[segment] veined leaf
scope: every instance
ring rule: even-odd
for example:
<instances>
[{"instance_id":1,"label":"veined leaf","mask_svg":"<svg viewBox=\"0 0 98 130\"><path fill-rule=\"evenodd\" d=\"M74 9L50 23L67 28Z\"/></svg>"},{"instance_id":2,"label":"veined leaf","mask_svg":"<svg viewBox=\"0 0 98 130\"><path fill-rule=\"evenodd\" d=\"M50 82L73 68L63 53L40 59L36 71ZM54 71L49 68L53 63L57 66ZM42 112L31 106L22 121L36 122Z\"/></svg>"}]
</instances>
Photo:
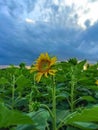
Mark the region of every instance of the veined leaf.
<instances>
[{"instance_id":1,"label":"veined leaf","mask_svg":"<svg viewBox=\"0 0 98 130\"><path fill-rule=\"evenodd\" d=\"M98 105L96 106L91 107L93 108L86 108L80 112L77 111L69 115L68 114L68 118L66 118L65 123L70 124L73 122L98 122Z\"/></svg>"},{"instance_id":2,"label":"veined leaf","mask_svg":"<svg viewBox=\"0 0 98 130\"><path fill-rule=\"evenodd\" d=\"M82 128L83 126L83 129L81 130L86 130L84 129L89 130L91 130L89 128L94 124L89 124L87 123L92 123L96 122L97 124L98 120L98 105L96 106L91 107L93 108L87 108L83 110L80 112L77 111L70 114L65 118L64 123L67 125L76 126L74 127ZM84 127L82 123L86 124L84 125ZM96 124L95 126L98 127ZM92 127L95 129L94 126Z\"/></svg>"},{"instance_id":3,"label":"veined leaf","mask_svg":"<svg viewBox=\"0 0 98 130\"><path fill-rule=\"evenodd\" d=\"M89 122L74 122L73 125L83 130L98 130L98 124Z\"/></svg>"},{"instance_id":4,"label":"veined leaf","mask_svg":"<svg viewBox=\"0 0 98 130\"><path fill-rule=\"evenodd\" d=\"M45 129L48 125L47 121L50 117L50 116L48 111L44 109L40 109L40 110L33 112L29 113L29 115L34 121L35 123L36 121L35 125L20 125L14 130L32 130L30 129L35 130L45 130Z\"/></svg>"},{"instance_id":5,"label":"veined leaf","mask_svg":"<svg viewBox=\"0 0 98 130\"><path fill-rule=\"evenodd\" d=\"M5 107L3 103L0 103L0 128L5 127L6 127L19 124L33 124L33 123L32 119L28 116L18 111L12 110L10 110L6 107Z\"/></svg>"},{"instance_id":6,"label":"veined leaf","mask_svg":"<svg viewBox=\"0 0 98 130\"><path fill-rule=\"evenodd\" d=\"M29 85L30 82L29 79L27 79L24 75L20 75L17 79L16 81L17 89L18 91L22 91L25 87Z\"/></svg>"},{"instance_id":7,"label":"veined leaf","mask_svg":"<svg viewBox=\"0 0 98 130\"><path fill-rule=\"evenodd\" d=\"M4 85L10 83L7 81L9 80L4 77L1 77L0 80L0 85Z\"/></svg>"},{"instance_id":8,"label":"veined leaf","mask_svg":"<svg viewBox=\"0 0 98 130\"><path fill-rule=\"evenodd\" d=\"M91 102L89 101L94 102L97 101L91 96L82 96L81 99Z\"/></svg>"}]
</instances>

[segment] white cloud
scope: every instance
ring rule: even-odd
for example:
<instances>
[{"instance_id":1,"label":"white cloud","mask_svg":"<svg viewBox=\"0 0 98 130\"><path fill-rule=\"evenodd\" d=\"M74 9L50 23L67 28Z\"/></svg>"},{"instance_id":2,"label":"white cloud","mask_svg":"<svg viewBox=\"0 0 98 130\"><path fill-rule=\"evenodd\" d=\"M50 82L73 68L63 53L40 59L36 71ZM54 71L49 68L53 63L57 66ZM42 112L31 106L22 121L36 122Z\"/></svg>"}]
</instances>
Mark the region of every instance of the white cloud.
<instances>
[{"instance_id":1,"label":"white cloud","mask_svg":"<svg viewBox=\"0 0 98 130\"><path fill-rule=\"evenodd\" d=\"M93 25L98 19L97 13L98 11L98 1L93 2L89 2L89 0L82 0L84 1L80 0L74 0L76 1L70 0L66 0L66 5L71 6L73 5L73 9L74 9L73 15L76 14L78 15L77 24L83 28L86 29L85 21L88 20L90 21L90 25Z\"/></svg>"},{"instance_id":2,"label":"white cloud","mask_svg":"<svg viewBox=\"0 0 98 130\"><path fill-rule=\"evenodd\" d=\"M92 26L98 19L98 18L96 14L98 11L98 1L92 2L91 2L88 0L64 0L60 1L58 0L54 0L54 1L49 3L45 3L45 0L44 1L40 0L36 3L34 10L32 12L33 15L31 16L38 20L42 20L43 22L45 21L49 22L50 21L56 23L54 22L59 23L61 24L59 25L64 24L69 24L67 23L71 24L70 20L71 21L72 21L72 25L74 23L76 24L83 28L84 29L86 29L87 25L86 27L85 23L88 19L90 22L90 26ZM53 12L52 11L51 5L53 4L57 5L59 9L58 8L58 12L55 13ZM66 7L68 7L73 10L69 12L68 13L70 14L65 13L66 9ZM74 18L75 15L77 15L77 19ZM48 8L46 5L46 4L48 4ZM73 22L72 19L75 21L76 22ZM44 7L46 6L46 8Z\"/></svg>"},{"instance_id":3,"label":"white cloud","mask_svg":"<svg viewBox=\"0 0 98 130\"><path fill-rule=\"evenodd\" d=\"M27 18L24 20L28 23L36 24L35 23L37 22L35 20L28 18Z\"/></svg>"},{"instance_id":4,"label":"white cloud","mask_svg":"<svg viewBox=\"0 0 98 130\"><path fill-rule=\"evenodd\" d=\"M88 28L87 27L85 24L85 21L89 20L90 21L89 23L91 27L98 19L97 15L98 9L98 0L24 0L18 1L14 0L10 0L6 2L6 5L5 2L2 2L0 6L2 12L6 13L6 15L9 15L9 13L14 16L18 18L16 19L23 19L23 20L27 18L33 19L33 20L32 24L35 21L52 23L53 25L57 24L61 25L65 27L65 25L70 26L68 27L75 25L75 24L79 26L84 29ZM74 17L77 15L77 18ZM29 22L31 22L30 19ZM69 10L71 11L68 11ZM28 20L27 21L28 23Z\"/></svg>"},{"instance_id":5,"label":"white cloud","mask_svg":"<svg viewBox=\"0 0 98 130\"><path fill-rule=\"evenodd\" d=\"M77 19L73 19L75 20L76 20L77 26L78 24L81 28L86 29L87 25L86 27L85 23L88 19L90 22L90 26L92 26L98 19L97 15L98 9L98 0L97 0L93 2L89 0L64 0L60 1L58 0L54 0L54 3L58 5L59 7L60 12L58 13L61 13L57 15L61 15L62 12L62 17L66 17L65 15L66 15L65 10L66 12L66 9L64 10L65 7L68 7L73 11L68 13L70 14L67 16L67 18L68 16L71 21L74 17L76 15L77 15ZM61 17L60 22L62 22L62 18ZM70 23L72 22L69 22L66 24Z\"/></svg>"},{"instance_id":6,"label":"white cloud","mask_svg":"<svg viewBox=\"0 0 98 130\"><path fill-rule=\"evenodd\" d=\"M57 5L59 4L59 1L58 0L54 0L54 4Z\"/></svg>"}]
</instances>

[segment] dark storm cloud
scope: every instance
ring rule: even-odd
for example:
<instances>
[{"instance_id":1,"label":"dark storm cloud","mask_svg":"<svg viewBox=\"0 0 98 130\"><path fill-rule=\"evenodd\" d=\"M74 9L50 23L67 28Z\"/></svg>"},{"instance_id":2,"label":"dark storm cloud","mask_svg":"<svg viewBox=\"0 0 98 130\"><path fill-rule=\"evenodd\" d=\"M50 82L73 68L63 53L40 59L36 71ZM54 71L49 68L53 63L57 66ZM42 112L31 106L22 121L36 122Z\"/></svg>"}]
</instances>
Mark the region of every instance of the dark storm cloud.
<instances>
[{"instance_id":1,"label":"dark storm cloud","mask_svg":"<svg viewBox=\"0 0 98 130\"><path fill-rule=\"evenodd\" d=\"M98 42L98 34L97 36L98 32L98 22L96 22L93 26L89 27L82 35L82 40L85 36L86 41L91 42L89 41Z\"/></svg>"},{"instance_id":2,"label":"dark storm cloud","mask_svg":"<svg viewBox=\"0 0 98 130\"><path fill-rule=\"evenodd\" d=\"M80 43L78 47L78 50L83 51L85 53L85 57L90 60L93 61L94 61L98 60L98 35L97 37L98 31L98 22L97 22L92 26L88 27L86 30L81 33L80 34L80 35L77 40L77 42L79 42Z\"/></svg>"}]
</instances>

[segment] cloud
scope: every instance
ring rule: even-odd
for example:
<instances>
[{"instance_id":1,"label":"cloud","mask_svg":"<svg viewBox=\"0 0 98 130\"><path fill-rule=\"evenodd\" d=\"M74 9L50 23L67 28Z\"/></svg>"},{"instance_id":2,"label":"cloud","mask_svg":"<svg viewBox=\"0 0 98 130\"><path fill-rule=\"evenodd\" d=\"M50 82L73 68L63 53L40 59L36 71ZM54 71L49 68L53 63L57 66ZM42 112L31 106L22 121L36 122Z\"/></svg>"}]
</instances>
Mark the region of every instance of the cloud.
<instances>
[{"instance_id":1,"label":"cloud","mask_svg":"<svg viewBox=\"0 0 98 130\"><path fill-rule=\"evenodd\" d=\"M80 35L77 40L77 42L79 42L80 43L78 47L78 51L79 50L85 53L85 57L90 60L93 61L94 61L98 60L98 49L97 51L98 45L98 39L97 35L98 31L98 22L95 23L97 24L92 25L94 26L88 27L88 29L80 33Z\"/></svg>"},{"instance_id":2,"label":"cloud","mask_svg":"<svg viewBox=\"0 0 98 130\"><path fill-rule=\"evenodd\" d=\"M98 0L89 0L89 2L98 2Z\"/></svg>"},{"instance_id":3,"label":"cloud","mask_svg":"<svg viewBox=\"0 0 98 130\"><path fill-rule=\"evenodd\" d=\"M37 22L32 19L26 18L25 20L27 23L31 23L36 24L34 23Z\"/></svg>"},{"instance_id":4,"label":"cloud","mask_svg":"<svg viewBox=\"0 0 98 130\"><path fill-rule=\"evenodd\" d=\"M92 61L95 61L98 57L98 53L96 48L98 48L98 36L97 38L98 30L98 25L97 21L94 25L91 26L91 20L87 18L84 24L86 27L85 31L77 24L79 17L77 10L74 14L74 12L76 5L74 4L64 6L64 0L61 3L59 0L55 0L51 2L50 0L38 0L40 1L34 0L23 0L19 1L13 0L6 0L4 1L0 1L0 9L1 7L0 14L0 54L1 58L0 59L0 64L18 64L21 62L26 62L27 64L31 64L33 60L37 58L39 54L43 52L47 52L51 55L55 55L57 56L59 60L64 60L72 57L76 57L80 59L88 59ZM77 8L78 10L78 5Z\"/></svg>"}]
</instances>

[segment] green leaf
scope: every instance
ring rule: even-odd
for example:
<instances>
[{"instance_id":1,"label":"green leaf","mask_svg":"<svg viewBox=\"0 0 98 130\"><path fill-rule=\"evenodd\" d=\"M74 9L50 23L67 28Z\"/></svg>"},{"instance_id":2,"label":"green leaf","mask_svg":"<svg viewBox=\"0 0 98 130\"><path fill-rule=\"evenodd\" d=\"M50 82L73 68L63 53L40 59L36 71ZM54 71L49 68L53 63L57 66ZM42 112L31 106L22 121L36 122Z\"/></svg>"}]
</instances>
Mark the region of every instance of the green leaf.
<instances>
[{"instance_id":1,"label":"green leaf","mask_svg":"<svg viewBox=\"0 0 98 130\"><path fill-rule=\"evenodd\" d=\"M80 70L82 70L84 65L85 65L86 61L87 60L84 60L80 62L79 61L78 65L77 65Z\"/></svg>"},{"instance_id":2,"label":"green leaf","mask_svg":"<svg viewBox=\"0 0 98 130\"><path fill-rule=\"evenodd\" d=\"M67 93L61 93L57 95L56 98L59 99L64 99L69 97L69 94Z\"/></svg>"},{"instance_id":3,"label":"green leaf","mask_svg":"<svg viewBox=\"0 0 98 130\"><path fill-rule=\"evenodd\" d=\"M4 85L9 83L7 79L5 77L1 77L0 80L0 85Z\"/></svg>"},{"instance_id":4,"label":"green leaf","mask_svg":"<svg viewBox=\"0 0 98 130\"><path fill-rule=\"evenodd\" d=\"M0 103L0 128L5 127L6 127L19 124L33 124L33 122L30 117L18 111L12 110L10 110L6 107L5 107L3 103Z\"/></svg>"},{"instance_id":5,"label":"green leaf","mask_svg":"<svg viewBox=\"0 0 98 130\"><path fill-rule=\"evenodd\" d=\"M77 111L69 115L68 118L67 117L65 121L67 124L71 124L73 122L98 122L98 106L94 106L91 108L86 108L80 112Z\"/></svg>"},{"instance_id":6,"label":"green leaf","mask_svg":"<svg viewBox=\"0 0 98 130\"><path fill-rule=\"evenodd\" d=\"M89 122L74 122L73 125L83 130L97 130L98 128L98 124L93 123Z\"/></svg>"},{"instance_id":7,"label":"green leaf","mask_svg":"<svg viewBox=\"0 0 98 130\"><path fill-rule=\"evenodd\" d=\"M91 96L82 96L81 99L91 102L89 101L94 102L97 101Z\"/></svg>"},{"instance_id":8,"label":"green leaf","mask_svg":"<svg viewBox=\"0 0 98 130\"><path fill-rule=\"evenodd\" d=\"M61 123L59 122L62 121L69 113L69 111L68 110L58 109L57 110L57 123Z\"/></svg>"},{"instance_id":9,"label":"green leaf","mask_svg":"<svg viewBox=\"0 0 98 130\"><path fill-rule=\"evenodd\" d=\"M66 130L80 130L77 128L75 128L71 126L68 126Z\"/></svg>"},{"instance_id":10,"label":"green leaf","mask_svg":"<svg viewBox=\"0 0 98 130\"><path fill-rule=\"evenodd\" d=\"M29 85L30 81L23 75L21 75L17 78L16 82L17 88L17 90L22 91L25 87Z\"/></svg>"},{"instance_id":11,"label":"green leaf","mask_svg":"<svg viewBox=\"0 0 98 130\"><path fill-rule=\"evenodd\" d=\"M84 87L92 90L98 91L98 86L94 85L87 85Z\"/></svg>"},{"instance_id":12,"label":"green leaf","mask_svg":"<svg viewBox=\"0 0 98 130\"><path fill-rule=\"evenodd\" d=\"M14 130L40 130L38 129L33 125L28 124L26 125L21 125L17 126Z\"/></svg>"},{"instance_id":13,"label":"green leaf","mask_svg":"<svg viewBox=\"0 0 98 130\"><path fill-rule=\"evenodd\" d=\"M35 124L35 126L33 125L20 125L14 130L32 130L30 129L34 130L32 129L37 130L45 130L45 128L46 128L48 124L47 125L47 121L50 117L49 112L47 110L42 109L38 110L39 111L29 113L29 116L34 120Z\"/></svg>"},{"instance_id":14,"label":"green leaf","mask_svg":"<svg viewBox=\"0 0 98 130\"><path fill-rule=\"evenodd\" d=\"M64 122L66 125L77 126L79 129L80 127L79 121L80 122L86 123L88 122L89 123L98 122L98 105L95 105L97 106L93 106L92 108L86 108L80 112L77 111L73 113L68 115L65 119ZM87 125L83 127L83 126L81 127L86 128L84 127L89 128L90 127L90 123L89 125L87 124L85 124ZM85 130L84 128L83 130Z\"/></svg>"}]
</instances>

